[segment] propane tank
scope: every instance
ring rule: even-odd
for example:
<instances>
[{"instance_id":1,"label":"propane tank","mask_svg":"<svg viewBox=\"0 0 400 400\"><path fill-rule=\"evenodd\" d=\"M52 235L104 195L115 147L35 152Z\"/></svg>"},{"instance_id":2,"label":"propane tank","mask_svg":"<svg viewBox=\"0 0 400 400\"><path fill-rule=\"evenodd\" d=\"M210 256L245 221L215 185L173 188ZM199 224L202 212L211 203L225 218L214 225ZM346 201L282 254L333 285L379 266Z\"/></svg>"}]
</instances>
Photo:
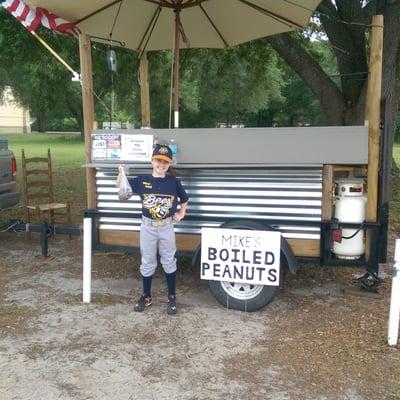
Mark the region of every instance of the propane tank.
<instances>
[{"instance_id":1,"label":"propane tank","mask_svg":"<svg viewBox=\"0 0 400 400\"><path fill-rule=\"evenodd\" d=\"M349 178L347 179L340 179L335 183L337 187L337 194L335 198L335 211L334 216L339 222L350 223L358 223L361 225L365 219L367 197L364 192L364 179ZM334 241L332 251L340 259L359 259L365 251L364 234L364 230L343 228L341 234L341 241Z\"/></svg>"}]
</instances>

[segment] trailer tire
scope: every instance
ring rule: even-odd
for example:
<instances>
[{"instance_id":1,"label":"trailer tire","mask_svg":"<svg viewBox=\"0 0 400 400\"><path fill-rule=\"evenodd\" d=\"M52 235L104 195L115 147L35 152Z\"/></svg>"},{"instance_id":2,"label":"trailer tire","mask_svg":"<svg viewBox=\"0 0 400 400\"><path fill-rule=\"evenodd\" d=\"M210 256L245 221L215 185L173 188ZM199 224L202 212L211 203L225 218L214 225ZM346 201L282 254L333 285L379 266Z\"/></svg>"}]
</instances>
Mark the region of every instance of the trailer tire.
<instances>
[{"instance_id":1,"label":"trailer tire","mask_svg":"<svg viewBox=\"0 0 400 400\"><path fill-rule=\"evenodd\" d=\"M267 305L275 296L279 290L279 286L252 285L248 284L238 283L223 281L209 281L209 288L211 292L218 301L227 308L232 309L249 312L257 311Z\"/></svg>"},{"instance_id":2,"label":"trailer tire","mask_svg":"<svg viewBox=\"0 0 400 400\"><path fill-rule=\"evenodd\" d=\"M223 305L228 308L242 311L251 312L259 310L271 302L278 292L282 285L283 277L288 265L284 252L281 250L280 275L280 286L257 285L233 282L221 281L209 281L209 288L214 297ZM257 230L264 230L268 228L260 222L237 220L235 221L230 221L220 226L222 228Z\"/></svg>"}]
</instances>

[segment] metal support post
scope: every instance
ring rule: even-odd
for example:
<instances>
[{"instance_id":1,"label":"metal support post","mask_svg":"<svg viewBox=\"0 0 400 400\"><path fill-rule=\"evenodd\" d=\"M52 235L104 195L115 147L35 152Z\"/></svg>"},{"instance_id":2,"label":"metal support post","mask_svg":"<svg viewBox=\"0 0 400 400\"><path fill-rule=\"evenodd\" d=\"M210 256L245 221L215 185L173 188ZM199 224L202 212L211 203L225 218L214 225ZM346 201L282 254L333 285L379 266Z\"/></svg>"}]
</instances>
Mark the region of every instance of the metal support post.
<instances>
[{"instance_id":1,"label":"metal support post","mask_svg":"<svg viewBox=\"0 0 400 400\"><path fill-rule=\"evenodd\" d=\"M83 303L90 303L91 299L91 272L92 250L92 218L84 218L83 243Z\"/></svg>"},{"instance_id":2,"label":"metal support post","mask_svg":"<svg viewBox=\"0 0 400 400\"><path fill-rule=\"evenodd\" d=\"M48 240L49 226L47 222L45 220L41 225L41 238L40 240L41 242L42 256L47 257L48 255Z\"/></svg>"},{"instance_id":3,"label":"metal support post","mask_svg":"<svg viewBox=\"0 0 400 400\"><path fill-rule=\"evenodd\" d=\"M392 279L391 297L389 318L388 335L388 344L392 346L397 345L398 341L399 326L400 308L400 239L396 239L394 261Z\"/></svg>"}]
</instances>

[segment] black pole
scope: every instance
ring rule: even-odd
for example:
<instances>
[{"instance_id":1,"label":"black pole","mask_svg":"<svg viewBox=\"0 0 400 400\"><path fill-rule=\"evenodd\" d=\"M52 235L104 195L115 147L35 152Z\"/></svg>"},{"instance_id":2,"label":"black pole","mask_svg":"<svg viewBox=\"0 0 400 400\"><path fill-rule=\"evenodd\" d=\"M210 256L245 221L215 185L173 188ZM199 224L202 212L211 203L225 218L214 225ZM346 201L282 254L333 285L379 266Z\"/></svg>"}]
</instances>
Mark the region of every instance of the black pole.
<instances>
[{"instance_id":1,"label":"black pole","mask_svg":"<svg viewBox=\"0 0 400 400\"><path fill-rule=\"evenodd\" d=\"M49 226L47 222L45 220L42 224L41 238L41 242L42 256L47 257L48 255L48 238Z\"/></svg>"}]
</instances>

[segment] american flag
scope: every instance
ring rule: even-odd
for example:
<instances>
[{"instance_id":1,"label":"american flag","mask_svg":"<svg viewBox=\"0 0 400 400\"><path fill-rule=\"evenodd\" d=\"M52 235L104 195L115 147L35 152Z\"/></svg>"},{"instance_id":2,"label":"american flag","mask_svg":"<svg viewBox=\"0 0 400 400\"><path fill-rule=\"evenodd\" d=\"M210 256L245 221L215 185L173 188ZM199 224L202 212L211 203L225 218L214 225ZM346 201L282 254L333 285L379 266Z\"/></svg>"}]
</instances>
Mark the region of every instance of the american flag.
<instances>
[{"instance_id":1,"label":"american flag","mask_svg":"<svg viewBox=\"0 0 400 400\"><path fill-rule=\"evenodd\" d=\"M79 29L76 25L65 20L51 13L44 8L26 5L22 0L8 0L2 1L0 0L0 5L2 6L26 27L30 31L35 31L40 24L58 33L77 37L80 33Z\"/></svg>"}]
</instances>

